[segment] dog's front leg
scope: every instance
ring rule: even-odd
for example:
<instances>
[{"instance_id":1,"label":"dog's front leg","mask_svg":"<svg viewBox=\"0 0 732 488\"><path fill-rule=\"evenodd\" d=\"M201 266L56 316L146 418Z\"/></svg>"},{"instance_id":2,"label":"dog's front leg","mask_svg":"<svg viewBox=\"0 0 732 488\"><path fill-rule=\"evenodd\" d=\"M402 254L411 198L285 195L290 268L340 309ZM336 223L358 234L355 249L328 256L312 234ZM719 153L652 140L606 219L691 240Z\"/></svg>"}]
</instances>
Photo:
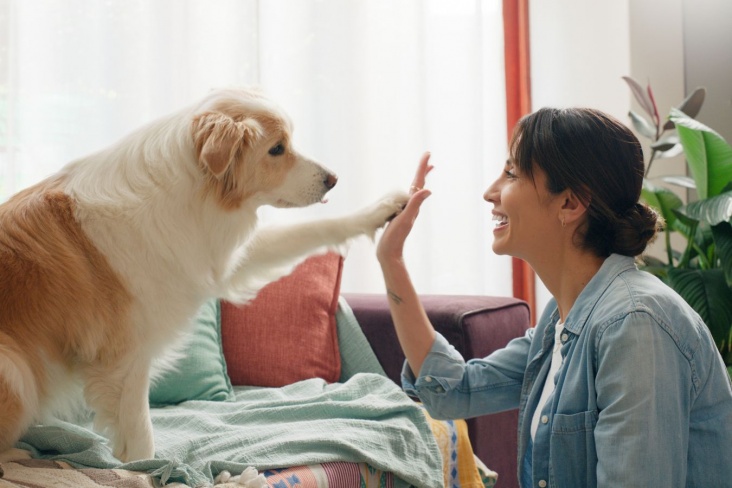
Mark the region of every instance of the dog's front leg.
<instances>
[{"instance_id":1,"label":"dog's front leg","mask_svg":"<svg viewBox=\"0 0 732 488\"><path fill-rule=\"evenodd\" d=\"M154 458L154 443L152 425L150 418L148 397L150 361L139 356L125 359L124 364L110 365L110 367L94 367L89 369L85 390L85 395L88 403L95 412L95 428L108 434L111 441L114 456L124 462Z\"/></svg>"},{"instance_id":2,"label":"dog's front leg","mask_svg":"<svg viewBox=\"0 0 732 488\"><path fill-rule=\"evenodd\" d=\"M229 292L233 295L227 298L236 298L236 295L250 297L265 284L275 280L291 272L295 265L310 255L338 248L354 238L365 235L373 239L376 231L403 209L410 196L405 193L400 192L387 195L368 207L347 216L318 220L290 225L265 227L257 231L236 266L227 284Z\"/></svg>"}]
</instances>

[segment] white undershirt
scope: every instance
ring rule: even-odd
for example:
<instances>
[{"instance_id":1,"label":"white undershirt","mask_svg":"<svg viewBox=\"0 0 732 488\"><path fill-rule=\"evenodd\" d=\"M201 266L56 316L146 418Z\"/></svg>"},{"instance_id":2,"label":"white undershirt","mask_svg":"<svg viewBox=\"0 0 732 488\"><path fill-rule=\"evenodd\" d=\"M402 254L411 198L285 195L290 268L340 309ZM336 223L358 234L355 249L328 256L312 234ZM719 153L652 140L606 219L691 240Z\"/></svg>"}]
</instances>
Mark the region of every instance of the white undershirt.
<instances>
[{"instance_id":1,"label":"white undershirt","mask_svg":"<svg viewBox=\"0 0 732 488\"><path fill-rule=\"evenodd\" d=\"M541 413L548 399L554 390L555 386L554 378L562 363L561 348L561 335L564 329L563 321L558 321L555 327L555 334L553 351L551 361L550 369L546 378L540 399L532 419L531 428L531 435L533 441L541 419Z\"/></svg>"}]
</instances>

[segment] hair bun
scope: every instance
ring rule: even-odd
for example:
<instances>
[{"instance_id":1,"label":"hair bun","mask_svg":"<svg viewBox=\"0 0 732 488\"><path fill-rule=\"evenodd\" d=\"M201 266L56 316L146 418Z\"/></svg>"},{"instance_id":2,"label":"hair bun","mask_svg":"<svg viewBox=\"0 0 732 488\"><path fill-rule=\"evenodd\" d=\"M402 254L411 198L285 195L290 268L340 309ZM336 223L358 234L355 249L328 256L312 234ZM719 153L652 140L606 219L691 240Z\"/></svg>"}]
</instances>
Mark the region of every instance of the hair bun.
<instances>
[{"instance_id":1,"label":"hair bun","mask_svg":"<svg viewBox=\"0 0 732 488\"><path fill-rule=\"evenodd\" d=\"M622 215L619 216L615 222L614 240L611 246L610 252L633 257L642 254L646 247L663 227L663 220L655 210L646 204L641 202L637 202Z\"/></svg>"}]
</instances>

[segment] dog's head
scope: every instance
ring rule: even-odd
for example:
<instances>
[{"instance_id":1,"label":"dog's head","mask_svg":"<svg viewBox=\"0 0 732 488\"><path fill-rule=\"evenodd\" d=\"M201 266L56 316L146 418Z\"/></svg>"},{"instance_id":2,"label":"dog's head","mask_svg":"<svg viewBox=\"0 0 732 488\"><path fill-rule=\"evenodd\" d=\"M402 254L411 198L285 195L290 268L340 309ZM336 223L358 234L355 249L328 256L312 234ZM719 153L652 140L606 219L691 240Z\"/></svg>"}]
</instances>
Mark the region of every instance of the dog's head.
<instances>
[{"instance_id":1,"label":"dog's head","mask_svg":"<svg viewBox=\"0 0 732 488\"><path fill-rule=\"evenodd\" d=\"M195 151L200 167L206 178L205 189L218 199L225 208L238 208L243 202L250 200L279 207L300 207L323 201L324 196L336 183L337 177L325 167L299 153L292 145L292 124L285 112L259 92L247 90L226 90L217 92L208 98L194 116L191 127Z\"/></svg>"}]
</instances>

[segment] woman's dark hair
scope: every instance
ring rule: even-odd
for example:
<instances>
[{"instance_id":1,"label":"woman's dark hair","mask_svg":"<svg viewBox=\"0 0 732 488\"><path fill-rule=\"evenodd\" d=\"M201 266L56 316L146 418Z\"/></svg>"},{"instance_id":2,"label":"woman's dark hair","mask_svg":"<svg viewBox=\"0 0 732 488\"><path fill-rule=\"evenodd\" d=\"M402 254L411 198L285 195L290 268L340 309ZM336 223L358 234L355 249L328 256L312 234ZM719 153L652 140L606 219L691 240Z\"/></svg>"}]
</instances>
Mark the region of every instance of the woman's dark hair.
<instances>
[{"instance_id":1,"label":"woman's dark hair","mask_svg":"<svg viewBox=\"0 0 732 488\"><path fill-rule=\"evenodd\" d=\"M602 257L615 253L634 257L642 253L661 226L662 221L654 210L639 201L644 174L644 161L642 149L638 140L628 128L612 117L598 110L582 108L555 109L544 108L522 118L515 128L510 147L511 157L519 172L533 178L534 164L546 173L548 191L554 195L568 188L572 190L588 208L588 223L579 229L580 245Z\"/></svg>"}]
</instances>

